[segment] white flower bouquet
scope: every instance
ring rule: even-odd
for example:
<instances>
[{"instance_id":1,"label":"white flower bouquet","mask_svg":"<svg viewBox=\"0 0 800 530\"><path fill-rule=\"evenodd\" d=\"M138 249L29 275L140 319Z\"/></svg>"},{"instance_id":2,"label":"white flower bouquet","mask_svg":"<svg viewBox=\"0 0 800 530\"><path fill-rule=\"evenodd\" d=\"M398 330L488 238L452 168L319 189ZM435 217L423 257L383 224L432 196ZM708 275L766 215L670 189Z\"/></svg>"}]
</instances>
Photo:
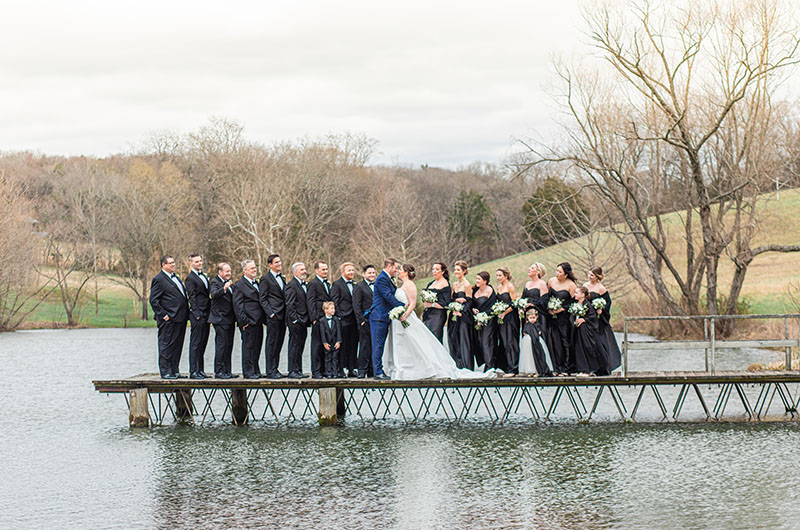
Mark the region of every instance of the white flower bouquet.
<instances>
[{"instance_id":1,"label":"white flower bouquet","mask_svg":"<svg viewBox=\"0 0 800 530\"><path fill-rule=\"evenodd\" d=\"M592 300L592 305L595 310L600 310L605 309L605 308L607 304L605 299L603 298L599 298L599 297Z\"/></svg>"},{"instance_id":2,"label":"white flower bouquet","mask_svg":"<svg viewBox=\"0 0 800 530\"><path fill-rule=\"evenodd\" d=\"M464 304L459 302L452 302L447 306L447 310L450 312L452 321L456 321L458 317L453 313L458 312L463 312L464 308Z\"/></svg>"},{"instance_id":3,"label":"white flower bouquet","mask_svg":"<svg viewBox=\"0 0 800 530\"><path fill-rule=\"evenodd\" d=\"M568 312L576 318L581 318L586 315L587 309L585 305L581 303L576 302L569 305Z\"/></svg>"},{"instance_id":4,"label":"white flower bouquet","mask_svg":"<svg viewBox=\"0 0 800 530\"><path fill-rule=\"evenodd\" d=\"M504 302L498 302L494 303L491 308L491 312L493 316L498 316L498 321L501 325L503 322L502 313L509 309L509 305Z\"/></svg>"},{"instance_id":5,"label":"white flower bouquet","mask_svg":"<svg viewBox=\"0 0 800 530\"><path fill-rule=\"evenodd\" d=\"M561 299L556 297L551 297L548 302L547 308L551 311L555 312L563 308L563 303Z\"/></svg>"},{"instance_id":6,"label":"white flower bouquet","mask_svg":"<svg viewBox=\"0 0 800 530\"><path fill-rule=\"evenodd\" d=\"M479 330L487 324L488 324L491 319L490 315L484 312L480 312L475 315L474 319L475 321L475 330Z\"/></svg>"},{"instance_id":7,"label":"white flower bouquet","mask_svg":"<svg viewBox=\"0 0 800 530\"><path fill-rule=\"evenodd\" d=\"M426 289L419 292L421 300L425 303L435 303L438 297L437 293Z\"/></svg>"},{"instance_id":8,"label":"white flower bouquet","mask_svg":"<svg viewBox=\"0 0 800 530\"><path fill-rule=\"evenodd\" d=\"M393 320L397 320L402 324L403 328L408 328L410 325L410 323L404 320L400 321L400 318L405 314L406 310L406 306L398 306L389 311L389 317Z\"/></svg>"}]
</instances>

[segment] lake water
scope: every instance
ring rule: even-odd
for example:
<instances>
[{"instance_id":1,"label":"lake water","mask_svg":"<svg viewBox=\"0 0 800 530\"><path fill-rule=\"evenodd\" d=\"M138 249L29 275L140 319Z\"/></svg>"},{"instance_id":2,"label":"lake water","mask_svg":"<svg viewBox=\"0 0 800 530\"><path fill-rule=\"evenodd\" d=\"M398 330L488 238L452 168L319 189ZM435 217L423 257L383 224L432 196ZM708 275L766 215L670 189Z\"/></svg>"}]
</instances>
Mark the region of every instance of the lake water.
<instances>
[{"instance_id":1,"label":"lake water","mask_svg":"<svg viewBox=\"0 0 800 530\"><path fill-rule=\"evenodd\" d=\"M238 428L222 424L200 427L174 425L130 431L123 397L95 394L90 380L155 371L156 329L34 331L0 334L0 357L4 371L0 421L3 480L0 484L0 528L618 528L800 528L800 427L799 423L763 424L518 424L502 427L478 423L457 427L443 425L321 428L309 425L282 427L259 425ZM636 356L629 369L702 369L702 353L661 352L658 356ZM720 370L776 358L781 354L752 351L720 352ZM237 351L233 367L241 366ZM207 368L213 356L209 347Z\"/></svg>"}]
</instances>

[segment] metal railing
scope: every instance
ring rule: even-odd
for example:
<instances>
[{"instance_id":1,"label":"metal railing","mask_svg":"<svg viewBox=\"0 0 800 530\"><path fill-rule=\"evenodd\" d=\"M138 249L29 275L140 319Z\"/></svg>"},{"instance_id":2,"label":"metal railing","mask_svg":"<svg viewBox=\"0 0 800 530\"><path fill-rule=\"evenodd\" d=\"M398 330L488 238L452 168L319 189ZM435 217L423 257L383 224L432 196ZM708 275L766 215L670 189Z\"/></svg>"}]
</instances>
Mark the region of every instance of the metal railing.
<instances>
[{"instance_id":1,"label":"metal railing","mask_svg":"<svg viewBox=\"0 0 800 530\"><path fill-rule=\"evenodd\" d=\"M622 352L622 375L628 375L628 352L633 349L638 350L658 350L687 348L694 349L704 349L705 355L705 371L715 374L716 348L777 347L785 347L785 370L792 370L792 348L797 347L800 351L800 314L782 314L778 315L765 314L761 315L704 315L682 316L644 316L624 317L624 322ZM682 321L703 320L704 336L703 340L645 341L628 341L629 322L638 321L665 321L676 320ZM748 319L784 319L784 339L738 340L717 340L716 335L716 322L722 320L744 320ZM798 339L790 339L789 326L789 320L797 320Z\"/></svg>"}]
</instances>

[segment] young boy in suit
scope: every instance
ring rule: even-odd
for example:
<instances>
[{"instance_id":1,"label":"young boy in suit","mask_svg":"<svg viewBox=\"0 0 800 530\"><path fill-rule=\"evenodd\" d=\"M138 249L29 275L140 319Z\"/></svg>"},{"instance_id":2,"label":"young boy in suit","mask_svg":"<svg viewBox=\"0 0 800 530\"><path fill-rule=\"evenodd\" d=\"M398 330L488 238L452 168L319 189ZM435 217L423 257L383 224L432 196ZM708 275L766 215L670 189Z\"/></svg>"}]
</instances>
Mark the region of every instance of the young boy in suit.
<instances>
[{"instance_id":1,"label":"young boy in suit","mask_svg":"<svg viewBox=\"0 0 800 530\"><path fill-rule=\"evenodd\" d=\"M322 308L325 316L317 321L318 331L324 350L324 378L346 377L339 363L339 351L342 340L341 321L339 317L335 316L335 304L331 301L327 301L322 303Z\"/></svg>"}]
</instances>

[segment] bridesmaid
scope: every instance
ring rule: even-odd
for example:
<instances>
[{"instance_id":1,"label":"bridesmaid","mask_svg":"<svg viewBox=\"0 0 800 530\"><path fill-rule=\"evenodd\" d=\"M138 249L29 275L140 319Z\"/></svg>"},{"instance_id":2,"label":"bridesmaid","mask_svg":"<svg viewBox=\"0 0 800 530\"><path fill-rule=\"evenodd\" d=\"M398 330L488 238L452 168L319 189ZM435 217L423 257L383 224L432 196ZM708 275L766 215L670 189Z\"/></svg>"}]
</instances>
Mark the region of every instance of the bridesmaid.
<instances>
[{"instance_id":1,"label":"bridesmaid","mask_svg":"<svg viewBox=\"0 0 800 530\"><path fill-rule=\"evenodd\" d=\"M548 281L549 297L561 299L562 307L556 311L548 310L548 328L546 340L554 365L554 374L563 375L575 371L574 359L571 354L571 347L572 325L567 310L573 299L577 287L571 265L566 261L557 266L555 276Z\"/></svg>"},{"instance_id":2,"label":"bridesmaid","mask_svg":"<svg viewBox=\"0 0 800 530\"><path fill-rule=\"evenodd\" d=\"M538 319L539 325L546 336L547 323L549 314L547 312L547 303L549 299L549 289L547 283L542 279L546 274L546 269L543 264L536 262L531 265L528 270L529 281L525 285L521 297L529 299L526 311L531 308L535 308L539 315Z\"/></svg>"},{"instance_id":3,"label":"bridesmaid","mask_svg":"<svg viewBox=\"0 0 800 530\"><path fill-rule=\"evenodd\" d=\"M605 368L604 355L597 340L599 330L597 313L589 301L589 291L584 285L576 288L575 297L577 303L583 305L586 311L583 317L571 317L573 325L572 334L572 342L577 371L579 376L593 375Z\"/></svg>"},{"instance_id":4,"label":"bridesmaid","mask_svg":"<svg viewBox=\"0 0 800 530\"><path fill-rule=\"evenodd\" d=\"M498 282L497 295L497 300L508 304L509 308L501 315L503 322L498 324L501 354L505 356L506 372L505 377L512 377L519 373L520 333L520 322L518 310L514 307L513 303L516 298L516 291L514 286L511 282L512 277L508 267L502 266L496 269L496 277Z\"/></svg>"},{"instance_id":5,"label":"bridesmaid","mask_svg":"<svg viewBox=\"0 0 800 530\"><path fill-rule=\"evenodd\" d=\"M432 303L427 302L423 303L424 309L422 319L425 324L436 337L440 343L443 343L444 326L447 320L447 307L451 300L451 289L449 281L449 273L446 264L437 262L433 264L432 269L433 280L427 284L426 289L437 294L437 301Z\"/></svg>"},{"instance_id":6,"label":"bridesmaid","mask_svg":"<svg viewBox=\"0 0 800 530\"><path fill-rule=\"evenodd\" d=\"M494 356L497 339L496 340L497 327L496 318L492 317L487 324L476 331L475 355L477 364L485 364L485 371L495 368ZM472 313L474 315L480 312L491 314L491 307L497 300L496 294L490 283L490 277L489 272L482 271L477 274L475 281L475 285L472 290Z\"/></svg>"},{"instance_id":7,"label":"bridesmaid","mask_svg":"<svg viewBox=\"0 0 800 530\"><path fill-rule=\"evenodd\" d=\"M604 354L606 367L605 373L598 372L598 375L608 375L621 366L621 353L617 342L610 324L610 311L612 303L611 298L605 286L601 283L604 277L602 268L598 266L590 267L588 274L588 280L584 285L590 291L590 301L597 297L604 299L606 303L605 307L597 311L599 322L599 330L597 339Z\"/></svg>"},{"instance_id":8,"label":"bridesmaid","mask_svg":"<svg viewBox=\"0 0 800 530\"><path fill-rule=\"evenodd\" d=\"M466 277L468 270L468 264L464 261L456 261L454 265L454 275L456 280L452 285L451 299L464 305L464 310L460 312L454 312L447 324L448 332L448 340L450 353L459 368L466 368L474 371L474 364L472 342L474 327L471 308L472 302L472 288Z\"/></svg>"}]
</instances>

